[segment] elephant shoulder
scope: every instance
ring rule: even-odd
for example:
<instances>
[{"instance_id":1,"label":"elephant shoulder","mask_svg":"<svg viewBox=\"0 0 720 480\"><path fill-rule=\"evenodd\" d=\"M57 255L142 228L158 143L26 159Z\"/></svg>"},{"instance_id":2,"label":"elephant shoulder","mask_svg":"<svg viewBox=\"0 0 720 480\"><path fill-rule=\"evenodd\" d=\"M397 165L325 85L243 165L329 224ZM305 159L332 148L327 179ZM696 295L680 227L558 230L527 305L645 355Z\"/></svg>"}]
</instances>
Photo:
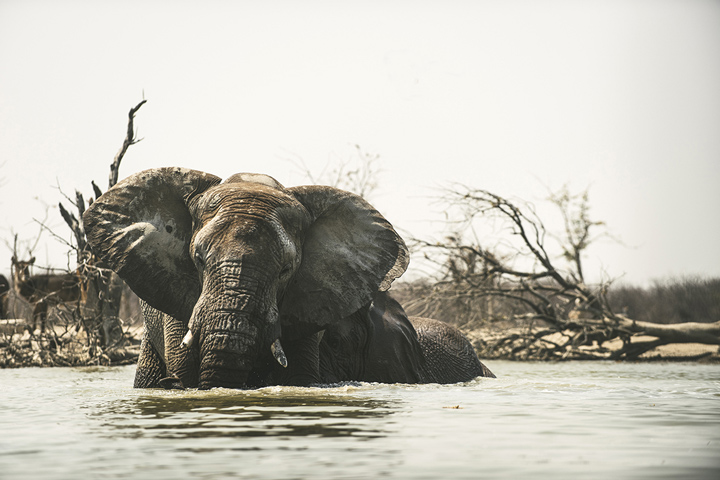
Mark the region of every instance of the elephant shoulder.
<instances>
[{"instance_id":1,"label":"elephant shoulder","mask_svg":"<svg viewBox=\"0 0 720 480\"><path fill-rule=\"evenodd\" d=\"M423 317L409 317L410 322L416 331L420 342L429 345L435 343L446 348L450 348L462 350L469 346L472 350L472 346L467 338L454 326L444 321Z\"/></svg>"},{"instance_id":2,"label":"elephant shoulder","mask_svg":"<svg viewBox=\"0 0 720 480\"><path fill-rule=\"evenodd\" d=\"M415 330L417 332L418 340L426 357L431 361L434 359L442 359L445 361L455 362L457 360L466 359L475 356L474 350L472 346L465 336L455 327L445 322L439 320L421 317L410 317L409 319Z\"/></svg>"}]
</instances>

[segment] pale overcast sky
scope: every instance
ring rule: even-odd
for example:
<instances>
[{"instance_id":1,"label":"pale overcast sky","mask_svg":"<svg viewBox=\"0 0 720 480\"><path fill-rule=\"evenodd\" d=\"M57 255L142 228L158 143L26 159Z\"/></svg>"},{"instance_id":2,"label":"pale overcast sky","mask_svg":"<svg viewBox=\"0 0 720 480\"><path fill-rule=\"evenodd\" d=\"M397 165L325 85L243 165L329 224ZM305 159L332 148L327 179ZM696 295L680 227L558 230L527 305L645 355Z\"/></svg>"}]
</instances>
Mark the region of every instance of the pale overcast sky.
<instances>
[{"instance_id":1,"label":"pale overcast sky","mask_svg":"<svg viewBox=\"0 0 720 480\"><path fill-rule=\"evenodd\" d=\"M148 101L136 118L142 142L130 149L121 167L121 178L146 168L176 165L202 170L224 177L242 171L269 173L288 186L308 182L290 159L301 159L317 175L331 160L352 158L355 145L382 158L379 186L370 199L403 234L442 239L442 214L432 200L438 189L457 182L537 203L565 183L577 191L589 186L592 211L625 245L604 241L589 250L585 273L594 280L605 274L635 284L674 275L720 276L720 2L716 1L372 1L80 1L0 0L0 240L10 241L16 232L25 246L39 231L32 219L44 220L56 231L70 238L55 206L62 198L56 185L70 196L77 187L89 196L91 179L106 189L108 167L123 138L127 111L145 96ZM35 251L39 263L63 266L65 248L45 233ZM0 272L9 272L10 250L0 243ZM548 227L559 227L549 216Z\"/></svg>"}]
</instances>

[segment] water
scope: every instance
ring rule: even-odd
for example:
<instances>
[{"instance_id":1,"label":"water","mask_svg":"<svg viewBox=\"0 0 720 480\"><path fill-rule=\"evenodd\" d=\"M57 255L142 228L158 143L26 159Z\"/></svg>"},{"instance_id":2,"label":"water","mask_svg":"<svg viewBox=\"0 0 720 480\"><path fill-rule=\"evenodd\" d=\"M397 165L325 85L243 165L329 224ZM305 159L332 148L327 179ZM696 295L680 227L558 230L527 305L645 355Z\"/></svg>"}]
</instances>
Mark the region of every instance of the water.
<instances>
[{"instance_id":1,"label":"water","mask_svg":"<svg viewBox=\"0 0 720 480\"><path fill-rule=\"evenodd\" d=\"M551 363L487 362L499 379L481 379L461 385L350 385L334 388L268 388L255 391L212 390L207 392L189 391L132 390L134 367L0 370L0 479L148 478L153 480L186 478L307 479L568 478L629 479L720 478L720 365L675 364Z\"/></svg>"}]
</instances>

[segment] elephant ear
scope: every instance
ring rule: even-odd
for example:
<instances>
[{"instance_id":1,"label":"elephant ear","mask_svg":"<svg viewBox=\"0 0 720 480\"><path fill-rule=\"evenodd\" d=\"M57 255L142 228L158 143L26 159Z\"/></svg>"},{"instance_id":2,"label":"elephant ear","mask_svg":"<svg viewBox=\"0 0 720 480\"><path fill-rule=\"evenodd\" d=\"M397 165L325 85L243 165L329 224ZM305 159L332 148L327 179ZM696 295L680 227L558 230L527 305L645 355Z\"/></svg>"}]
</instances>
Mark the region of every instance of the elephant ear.
<instances>
[{"instance_id":1,"label":"elephant ear","mask_svg":"<svg viewBox=\"0 0 720 480\"><path fill-rule=\"evenodd\" d=\"M185 322L189 319L200 291L198 274L189 253L189 245L192 237L193 221L189 210L200 194L220 182L221 178L202 172L179 168L158 168L144 171L133 175L120 182L97 199L83 215L84 227L93 252L121 277L139 297L155 308Z\"/></svg>"},{"instance_id":2,"label":"elephant ear","mask_svg":"<svg viewBox=\"0 0 720 480\"><path fill-rule=\"evenodd\" d=\"M404 273L408 265L409 257L405 243L385 218L360 196L331 187L321 186L304 186L286 189L310 212L311 224L305 234L301 265L286 289L280 313L283 323L311 330L325 327L355 312L371 302L377 292L387 290L393 281Z\"/></svg>"},{"instance_id":3,"label":"elephant ear","mask_svg":"<svg viewBox=\"0 0 720 480\"><path fill-rule=\"evenodd\" d=\"M425 362L424 357L417 333L401 305L386 292L379 292L368 310L367 318L370 341L368 342L367 359L364 372L363 381L386 383L420 383L426 380L422 377L422 373L425 369Z\"/></svg>"}]
</instances>

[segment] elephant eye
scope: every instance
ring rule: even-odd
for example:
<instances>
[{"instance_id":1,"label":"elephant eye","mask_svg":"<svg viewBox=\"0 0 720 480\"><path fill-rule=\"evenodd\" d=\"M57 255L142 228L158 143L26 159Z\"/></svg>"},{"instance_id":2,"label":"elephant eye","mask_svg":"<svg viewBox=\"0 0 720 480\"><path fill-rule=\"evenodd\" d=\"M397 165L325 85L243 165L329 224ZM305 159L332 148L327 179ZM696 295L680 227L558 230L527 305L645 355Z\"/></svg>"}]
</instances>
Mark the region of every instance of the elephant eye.
<instances>
[{"instance_id":1,"label":"elephant eye","mask_svg":"<svg viewBox=\"0 0 720 480\"><path fill-rule=\"evenodd\" d=\"M200 250L197 250L194 256L195 263L198 269L204 269L205 265L205 259Z\"/></svg>"},{"instance_id":2,"label":"elephant eye","mask_svg":"<svg viewBox=\"0 0 720 480\"><path fill-rule=\"evenodd\" d=\"M288 278L292 271L292 265L290 264L286 264L281 270L279 275L280 279L284 279L283 280Z\"/></svg>"}]
</instances>

